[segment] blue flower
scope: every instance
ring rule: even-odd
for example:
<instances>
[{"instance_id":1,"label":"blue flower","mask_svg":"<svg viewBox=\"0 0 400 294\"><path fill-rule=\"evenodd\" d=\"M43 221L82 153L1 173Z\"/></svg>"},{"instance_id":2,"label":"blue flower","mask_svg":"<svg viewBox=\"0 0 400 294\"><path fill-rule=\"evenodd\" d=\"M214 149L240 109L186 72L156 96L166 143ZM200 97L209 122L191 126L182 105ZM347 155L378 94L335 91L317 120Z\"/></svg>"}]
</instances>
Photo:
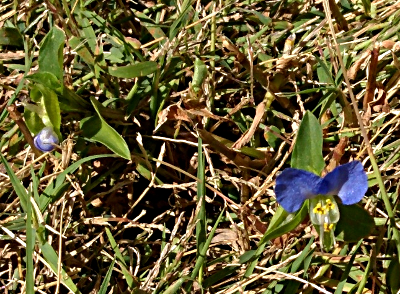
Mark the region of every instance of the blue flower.
<instances>
[{"instance_id":1,"label":"blue flower","mask_svg":"<svg viewBox=\"0 0 400 294\"><path fill-rule=\"evenodd\" d=\"M337 195L345 205L355 204L361 200L365 194L368 188L367 176L360 161L352 161L352 162L339 166L322 178L310 172L302 170L290 168L286 169L277 177L275 191L277 201L287 212L292 213L300 209L305 200L314 198L312 208L310 205L310 216L319 215L326 216L333 212L334 199L332 196ZM334 210L335 216L330 216L329 218L339 219L337 208ZM318 224L323 224L327 223L321 219ZM328 223L335 223L333 219Z\"/></svg>"},{"instance_id":2,"label":"blue flower","mask_svg":"<svg viewBox=\"0 0 400 294\"><path fill-rule=\"evenodd\" d=\"M57 135L54 131L52 127L45 127L35 136L34 140L34 144L36 148L43 152L45 152L52 151L59 142L59 139Z\"/></svg>"}]
</instances>

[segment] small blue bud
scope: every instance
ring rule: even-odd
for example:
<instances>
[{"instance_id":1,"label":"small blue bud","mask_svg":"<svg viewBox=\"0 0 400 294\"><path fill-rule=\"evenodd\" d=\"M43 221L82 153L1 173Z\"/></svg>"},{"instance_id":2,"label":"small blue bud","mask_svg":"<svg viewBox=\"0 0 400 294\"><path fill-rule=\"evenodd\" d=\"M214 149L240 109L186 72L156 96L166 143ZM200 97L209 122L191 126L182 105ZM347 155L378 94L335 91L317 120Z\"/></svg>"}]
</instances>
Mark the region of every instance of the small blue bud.
<instances>
[{"instance_id":1,"label":"small blue bud","mask_svg":"<svg viewBox=\"0 0 400 294\"><path fill-rule=\"evenodd\" d=\"M45 127L35 136L34 140L34 144L36 148L43 152L47 152L52 151L59 142L59 139L57 135L51 127Z\"/></svg>"}]
</instances>

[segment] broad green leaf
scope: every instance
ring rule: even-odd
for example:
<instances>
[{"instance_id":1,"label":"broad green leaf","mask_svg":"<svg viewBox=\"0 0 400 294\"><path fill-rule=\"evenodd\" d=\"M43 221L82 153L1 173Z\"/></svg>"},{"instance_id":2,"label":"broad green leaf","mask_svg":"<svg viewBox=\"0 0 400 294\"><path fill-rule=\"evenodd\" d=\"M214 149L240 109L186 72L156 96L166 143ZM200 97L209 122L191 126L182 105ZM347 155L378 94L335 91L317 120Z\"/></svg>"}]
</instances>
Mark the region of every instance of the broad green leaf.
<instances>
[{"instance_id":1,"label":"broad green leaf","mask_svg":"<svg viewBox=\"0 0 400 294\"><path fill-rule=\"evenodd\" d=\"M160 25L157 24L150 18L145 14L144 13L139 11L133 10L133 13L136 15L140 22L148 31L153 37L155 39L166 37L163 31L160 26Z\"/></svg>"},{"instance_id":2,"label":"broad green leaf","mask_svg":"<svg viewBox=\"0 0 400 294\"><path fill-rule=\"evenodd\" d=\"M62 84L60 82L57 78L53 73L49 72L40 71L27 76L26 79L27 79L33 82L41 84L46 87L57 92L57 93L61 93Z\"/></svg>"},{"instance_id":3,"label":"broad green leaf","mask_svg":"<svg viewBox=\"0 0 400 294\"><path fill-rule=\"evenodd\" d=\"M60 128L61 124L61 117L57 94L55 92L41 84L37 84L32 87L31 93L30 93L32 101L36 102L37 105L26 105L25 108L24 115L27 119L26 123L30 131L36 134L39 130L40 131L43 125L52 127L61 140ZM40 121L37 120L38 116L42 120ZM32 112L36 112L36 115L31 113Z\"/></svg>"},{"instance_id":4,"label":"broad green leaf","mask_svg":"<svg viewBox=\"0 0 400 294\"><path fill-rule=\"evenodd\" d=\"M286 210L284 210L282 206L278 206L275 213L270 221L268 226L267 231L270 231L282 225L282 224L287 218L289 214Z\"/></svg>"},{"instance_id":5,"label":"broad green leaf","mask_svg":"<svg viewBox=\"0 0 400 294\"><path fill-rule=\"evenodd\" d=\"M63 81L63 49L65 42L65 36L63 31L57 27L53 27L46 36L41 47L40 47L38 60L39 64L39 70L42 72L51 72L57 77L59 81Z\"/></svg>"},{"instance_id":6,"label":"broad green leaf","mask_svg":"<svg viewBox=\"0 0 400 294\"><path fill-rule=\"evenodd\" d=\"M93 55L90 51L87 44L83 38L81 38L73 37L69 39L69 44L73 50L75 50L79 57L81 57L86 64L92 67L94 67L94 63L95 63Z\"/></svg>"},{"instance_id":7,"label":"broad green leaf","mask_svg":"<svg viewBox=\"0 0 400 294\"><path fill-rule=\"evenodd\" d=\"M253 13L259 20L263 25L268 26L272 23L272 19L271 18L266 16L260 12L254 10L242 9L244 11L248 13Z\"/></svg>"},{"instance_id":8,"label":"broad green leaf","mask_svg":"<svg viewBox=\"0 0 400 294\"><path fill-rule=\"evenodd\" d=\"M207 67L204 62L197 58L196 59L194 63L194 71L192 85L193 89L196 93L200 91L202 84L207 75Z\"/></svg>"},{"instance_id":9,"label":"broad green leaf","mask_svg":"<svg viewBox=\"0 0 400 294\"><path fill-rule=\"evenodd\" d=\"M62 95L60 98L60 104L63 103L66 108L64 109L67 111L75 111L84 112L89 110L90 108L90 103L74 92L67 87L63 87L62 91Z\"/></svg>"},{"instance_id":10,"label":"broad green leaf","mask_svg":"<svg viewBox=\"0 0 400 294\"><path fill-rule=\"evenodd\" d=\"M40 246L40 248L44 258L50 266L52 270L56 273L58 272L58 255L50 244L47 242ZM65 285L69 290L76 294L80 293L75 284L65 271L64 269L61 269L61 283Z\"/></svg>"},{"instance_id":11,"label":"broad green leaf","mask_svg":"<svg viewBox=\"0 0 400 294\"><path fill-rule=\"evenodd\" d=\"M335 82L331 72L326 63L326 62L317 56L315 56L319 64L319 65L317 68L317 73L319 80L321 83L325 83L333 85L335 85Z\"/></svg>"},{"instance_id":12,"label":"broad green leaf","mask_svg":"<svg viewBox=\"0 0 400 294\"><path fill-rule=\"evenodd\" d=\"M322 130L320 125L317 119L311 112L307 111L302 120L298 133L295 145L293 151L291 161L291 167L308 171L312 172L318 175L320 175L325 166L325 163L322 154L322 147L323 141Z\"/></svg>"},{"instance_id":13,"label":"broad green leaf","mask_svg":"<svg viewBox=\"0 0 400 294\"><path fill-rule=\"evenodd\" d=\"M24 110L24 117L26 124L28 128L31 133L36 134L40 132L44 127L46 127L41 118L37 113L25 107Z\"/></svg>"},{"instance_id":14,"label":"broad green leaf","mask_svg":"<svg viewBox=\"0 0 400 294\"><path fill-rule=\"evenodd\" d=\"M47 88L54 91L58 95L60 108L65 111L75 111L82 112L86 111L90 108L91 104L89 103L67 87L60 83L60 82L54 74L50 72L38 72L27 76L27 79L33 82L41 84Z\"/></svg>"},{"instance_id":15,"label":"broad green leaf","mask_svg":"<svg viewBox=\"0 0 400 294\"><path fill-rule=\"evenodd\" d=\"M80 34L83 39L89 46L90 49L94 54L97 46L96 41L97 38L95 33L91 25L89 20L80 13L78 13L75 18L81 30Z\"/></svg>"},{"instance_id":16,"label":"broad green leaf","mask_svg":"<svg viewBox=\"0 0 400 294\"><path fill-rule=\"evenodd\" d=\"M19 46L19 47L23 46L23 40L21 35L18 29L9 27L4 27L0 29L0 45L11 46Z\"/></svg>"},{"instance_id":17,"label":"broad green leaf","mask_svg":"<svg viewBox=\"0 0 400 294\"><path fill-rule=\"evenodd\" d=\"M153 61L143 61L145 62L140 62L132 65L117 67L109 67L108 70L109 74L116 77L121 78L133 78L145 76L149 75L153 73L157 70L157 63Z\"/></svg>"},{"instance_id":18,"label":"broad green leaf","mask_svg":"<svg viewBox=\"0 0 400 294\"><path fill-rule=\"evenodd\" d=\"M335 233L338 238L343 240L347 242L356 242L362 238L368 236L375 224L373 217L369 215L367 211L357 205L343 205L338 203L340 213L340 217L339 221L336 226Z\"/></svg>"},{"instance_id":19,"label":"broad green leaf","mask_svg":"<svg viewBox=\"0 0 400 294\"><path fill-rule=\"evenodd\" d=\"M103 144L116 154L130 161L130 152L126 142L120 134L114 129L102 118L100 113L98 109L100 107L99 103L96 99L92 97L91 101L97 113L97 115L83 119L81 122L80 126L83 132L83 136L89 139Z\"/></svg>"}]
</instances>

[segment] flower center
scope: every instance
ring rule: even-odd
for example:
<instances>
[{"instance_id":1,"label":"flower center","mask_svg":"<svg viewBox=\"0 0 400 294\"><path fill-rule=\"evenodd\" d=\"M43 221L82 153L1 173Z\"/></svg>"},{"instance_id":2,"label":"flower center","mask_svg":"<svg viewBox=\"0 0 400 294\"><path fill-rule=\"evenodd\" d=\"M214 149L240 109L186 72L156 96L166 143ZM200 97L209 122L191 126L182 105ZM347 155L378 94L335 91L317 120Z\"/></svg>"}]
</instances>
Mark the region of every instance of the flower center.
<instances>
[{"instance_id":1,"label":"flower center","mask_svg":"<svg viewBox=\"0 0 400 294\"><path fill-rule=\"evenodd\" d=\"M332 230L334 226L334 224L338 222L340 216L338 208L336 202L332 196L324 196L320 195L310 200L310 217L313 224L323 226L324 231L328 232Z\"/></svg>"}]
</instances>

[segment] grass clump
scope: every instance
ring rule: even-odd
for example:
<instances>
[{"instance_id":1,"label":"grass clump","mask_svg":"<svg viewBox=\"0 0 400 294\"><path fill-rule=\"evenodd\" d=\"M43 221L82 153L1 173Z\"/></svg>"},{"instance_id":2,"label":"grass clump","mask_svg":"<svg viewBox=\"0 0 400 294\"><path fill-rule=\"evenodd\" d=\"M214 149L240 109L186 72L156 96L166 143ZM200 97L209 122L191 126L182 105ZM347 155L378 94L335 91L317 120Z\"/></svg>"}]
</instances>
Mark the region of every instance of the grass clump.
<instances>
[{"instance_id":1,"label":"grass clump","mask_svg":"<svg viewBox=\"0 0 400 294\"><path fill-rule=\"evenodd\" d=\"M400 14L395 1L238 1L234 2L148 1L28 1L16 2L4 0L0 7L0 121L2 161L0 168L0 289L5 293L251 293L397 293L400 289L398 185L399 133L399 32ZM361 202L350 210L344 206L335 232L336 242L330 251L321 249L318 233L307 217L307 204L294 214L288 214L275 201L274 180L282 170L298 163L317 162L324 174L352 160L361 160L368 175L368 192ZM49 154L36 149L33 138L44 127L51 127L61 143ZM303 118L312 116L314 124L304 132Z\"/></svg>"}]
</instances>

